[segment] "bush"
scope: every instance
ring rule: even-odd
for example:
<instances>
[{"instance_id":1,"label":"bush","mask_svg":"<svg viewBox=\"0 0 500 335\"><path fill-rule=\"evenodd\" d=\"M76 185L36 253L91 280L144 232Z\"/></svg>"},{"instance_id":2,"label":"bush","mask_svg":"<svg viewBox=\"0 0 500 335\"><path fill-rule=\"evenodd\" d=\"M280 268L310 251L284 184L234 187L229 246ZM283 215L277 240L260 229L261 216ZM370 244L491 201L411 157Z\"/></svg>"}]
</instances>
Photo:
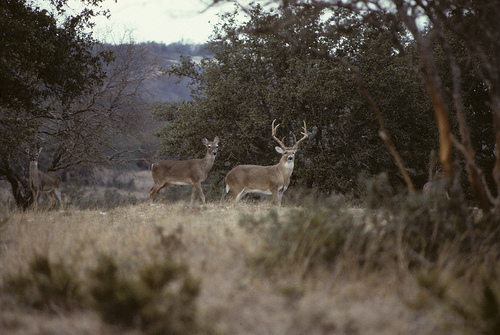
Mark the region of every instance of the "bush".
<instances>
[{"instance_id":1,"label":"bush","mask_svg":"<svg viewBox=\"0 0 500 335\"><path fill-rule=\"evenodd\" d=\"M305 273L307 269L315 265L338 266L351 269L368 271L395 266L400 269L409 269L422 266L427 267L432 266L444 251L452 248L465 257L490 247L496 248L500 245L497 216L485 215L479 218L471 215L462 203L451 201L438 192L430 197L425 197L419 194L409 196L403 192L397 192L388 183L384 173L376 178L363 180L365 192L362 202L364 206L358 207L336 195L324 199L313 194L302 198L302 207L291 210L290 214L279 217L276 212L272 211L260 218L248 216L241 219L239 223L249 229L259 229L266 241L264 249L252 258L253 262L268 269L283 269Z\"/></svg>"},{"instance_id":2,"label":"bush","mask_svg":"<svg viewBox=\"0 0 500 335\"><path fill-rule=\"evenodd\" d=\"M189 275L186 266L166 261L162 263L147 266L140 271L139 278L129 278L118 275L118 266L110 256L101 256L98 267L91 273L91 295L95 301L94 305L104 321L129 327L138 326L148 334L192 334L197 331L196 308L196 300L199 292L200 282Z\"/></svg>"},{"instance_id":3,"label":"bush","mask_svg":"<svg viewBox=\"0 0 500 335\"><path fill-rule=\"evenodd\" d=\"M8 276L5 280L2 289L3 293L7 296L13 297L15 301L24 306L51 311L66 310L71 310L85 305L85 295L83 291L80 278L70 267L61 262L50 262L47 256L36 254L30 262L26 272Z\"/></svg>"},{"instance_id":4,"label":"bush","mask_svg":"<svg viewBox=\"0 0 500 335\"><path fill-rule=\"evenodd\" d=\"M78 308L89 307L95 309L105 322L126 327L138 327L147 334L193 334L203 329L198 325L196 300L200 290L200 281L190 276L187 265L165 261L144 266L137 274L123 275L114 259L108 255L101 255L95 268L91 270L89 278L83 278L70 267L60 262L50 262L47 256L37 254L30 262L27 271L6 277L1 288L3 302L10 301L22 306L49 311L69 311Z\"/></svg>"},{"instance_id":5,"label":"bush","mask_svg":"<svg viewBox=\"0 0 500 335\"><path fill-rule=\"evenodd\" d=\"M493 268L483 269L475 273L477 279L477 283L472 291L470 283L465 284L459 280L460 274L456 273L456 268L447 268L443 266L439 266L428 271L418 274L417 279L419 284L423 289L419 300L425 302L417 307L436 306L440 306L447 314L452 316L451 320L475 334L493 335L500 334L500 281L498 275L498 269Z\"/></svg>"},{"instance_id":6,"label":"bush","mask_svg":"<svg viewBox=\"0 0 500 335\"><path fill-rule=\"evenodd\" d=\"M320 199L312 194L304 199L304 208L293 209L291 214L280 220L277 212L273 210L261 218L255 218L251 216L247 216L240 219L240 224L248 229L254 229L258 228L262 230L266 244L263 251L251 259L254 263L268 269L277 268L285 269L290 267L295 271L297 267L304 272L313 265L332 263L337 257L345 252L367 238L364 226L358 218L355 212L345 206L343 198L333 196L326 199Z\"/></svg>"}]
</instances>

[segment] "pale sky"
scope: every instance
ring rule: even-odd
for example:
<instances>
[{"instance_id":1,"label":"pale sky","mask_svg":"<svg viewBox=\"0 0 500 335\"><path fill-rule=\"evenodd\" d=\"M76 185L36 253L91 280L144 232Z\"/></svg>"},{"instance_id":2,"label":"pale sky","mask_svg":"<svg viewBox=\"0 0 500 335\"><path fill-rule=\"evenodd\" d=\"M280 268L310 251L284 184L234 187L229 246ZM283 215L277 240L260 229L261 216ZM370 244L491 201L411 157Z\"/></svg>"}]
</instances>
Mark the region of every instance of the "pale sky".
<instances>
[{"instance_id":1,"label":"pale sky","mask_svg":"<svg viewBox=\"0 0 500 335\"><path fill-rule=\"evenodd\" d=\"M234 10L234 5L230 4L218 5L208 9L209 0L116 0L104 0L103 7L111 9L111 18L107 20L103 18L95 20L97 24L94 30L94 37L109 43L118 43L123 41L126 32L130 33L133 41L137 43L153 41L168 44L181 41L188 43L205 43L213 32L213 27L218 21L217 13L223 13Z\"/></svg>"}]
</instances>

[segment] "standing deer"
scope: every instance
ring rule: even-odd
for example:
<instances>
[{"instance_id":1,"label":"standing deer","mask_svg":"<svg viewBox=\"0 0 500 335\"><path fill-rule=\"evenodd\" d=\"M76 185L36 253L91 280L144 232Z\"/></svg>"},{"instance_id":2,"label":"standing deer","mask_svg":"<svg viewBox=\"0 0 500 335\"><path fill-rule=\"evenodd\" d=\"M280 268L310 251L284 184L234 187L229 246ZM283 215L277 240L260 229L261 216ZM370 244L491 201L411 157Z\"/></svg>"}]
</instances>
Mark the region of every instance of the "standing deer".
<instances>
[{"instance_id":1,"label":"standing deer","mask_svg":"<svg viewBox=\"0 0 500 335\"><path fill-rule=\"evenodd\" d=\"M34 150L34 151L27 150L30 159L29 174L29 181L33 196L33 204L35 211L38 207L38 203L41 193L46 193L50 199L51 203L49 209L52 209L55 204L54 194L59 201L61 210L63 208L63 204L61 198L60 188L62 181L61 177L56 172L52 171L45 173L38 170L38 159L43 147L40 147L39 151Z\"/></svg>"},{"instance_id":2,"label":"standing deer","mask_svg":"<svg viewBox=\"0 0 500 335\"><path fill-rule=\"evenodd\" d=\"M282 155L279 163L273 166L239 165L232 169L227 175L225 179L226 183L226 194L231 189L233 193L232 203L239 201L246 193L253 193L272 194L274 203L281 208L281 202L284 191L287 189L290 182L290 178L293 171L295 154L300 143L308 138L305 120L302 133L303 137L297 142L294 134L294 140L295 144L291 147L286 147L283 142L276 137L276 131L280 124L274 126L275 120L272 123L272 137L280 146L275 147L276 151Z\"/></svg>"},{"instance_id":3,"label":"standing deer","mask_svg":"<svg viewBox=\"0 0 500 335\"><path fill-rule=\"evenodd\" d=\"M200 184L207 178L208 174L214 163L215 157L217 154L219 138L216 136L214 141L210 142L205 138L201 141L207 148L207 153L203 159L195 159L179 161L173 160L168 160L157 162L152 165L152 176L154 181L154 185L150 191L150 204L152 204L154 195L156 193L161 202L160 190L171 185L192 185L191 205L194 201L196 190L205 205L206 201Z\"/></svg>"}]
</instances>

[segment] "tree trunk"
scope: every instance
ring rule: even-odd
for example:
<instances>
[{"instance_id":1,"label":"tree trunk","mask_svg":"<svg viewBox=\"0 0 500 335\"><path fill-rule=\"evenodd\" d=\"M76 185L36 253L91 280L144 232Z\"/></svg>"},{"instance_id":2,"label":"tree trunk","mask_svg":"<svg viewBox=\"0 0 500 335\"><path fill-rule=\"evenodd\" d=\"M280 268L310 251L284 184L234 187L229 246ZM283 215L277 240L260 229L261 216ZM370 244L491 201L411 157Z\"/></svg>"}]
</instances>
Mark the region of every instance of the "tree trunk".
<instances>
[{"instance_id":1,"label":"tree trunk","mask_svg":"<svg viewBox=\"0 0 500 335\"><path fill-rule=\"evenodd\" d=\"M33 200L32 193L27 179L16 173L9 163L4 161L1 165L0 169L0 173L6 177L11 186L12 192L16 205L16 207L25 210L29 208L32 204Z\"/></svg>"}]
</instances>

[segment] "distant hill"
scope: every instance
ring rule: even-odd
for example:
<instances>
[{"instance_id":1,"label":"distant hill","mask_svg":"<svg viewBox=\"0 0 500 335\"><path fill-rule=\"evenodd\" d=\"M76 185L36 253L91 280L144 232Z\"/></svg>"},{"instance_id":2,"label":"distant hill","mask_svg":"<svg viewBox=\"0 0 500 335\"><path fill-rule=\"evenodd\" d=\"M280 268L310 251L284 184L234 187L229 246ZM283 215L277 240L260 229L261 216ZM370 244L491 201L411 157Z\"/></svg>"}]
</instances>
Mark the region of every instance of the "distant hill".
<instances>
[{"instance_id":1,"label":"distant hill","mask_svg":"<svg viewBox=\"0 0 500 335\"><path fill-rule=\"evenodd\" d=\"M166 68L179 61L180 55L186 56L190 56L195 59L200 59L205 56L211 57L212 53L206 50L204 44L184 44L182 43L164 44L154 42L139 44L149 47L157 58L159 64L162 68ZM148 84L148 91L152 94L156 101L173 101L181 99L190 100L190 91L187 87L189 79L184 79L177 85L178 78L173 77L171 78L165 75L161 75L151 80Z\"/></svg>"}]
</instances>

